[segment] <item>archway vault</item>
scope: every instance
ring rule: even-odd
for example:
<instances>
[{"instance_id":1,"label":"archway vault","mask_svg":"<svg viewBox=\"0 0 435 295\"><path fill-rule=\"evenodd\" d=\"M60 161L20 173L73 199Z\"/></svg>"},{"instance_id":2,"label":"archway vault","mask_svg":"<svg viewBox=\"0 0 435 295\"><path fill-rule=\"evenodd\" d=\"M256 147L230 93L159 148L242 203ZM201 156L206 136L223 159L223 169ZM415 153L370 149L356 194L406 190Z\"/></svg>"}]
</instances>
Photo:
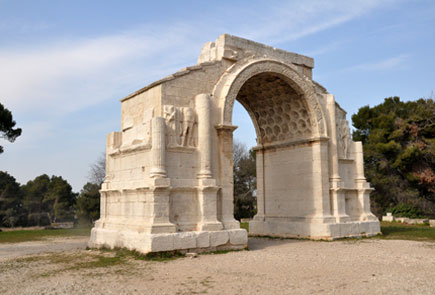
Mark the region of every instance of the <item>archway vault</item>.
<instances>
[{"instance_id":1,"label":"archway vault","mask_svg":"<svg viewBox=\"0 0 435 295\"><path fill-rule=\"evenodd\" d=\"M280 61L272 59L256 59L241 65L230 67L227 72L223 74L221 78L216 85L213 92L213 97L215 102L221 109L221 115L220 124L224 125L231 125L234 102L237 98L244 105L254 122L256 128L257 136L262 134L259 124L256 123L258 118L253 110L249 108L246 102L242 100L239 94L245 84L256 77L269 75L276 78L288 85L287 89L291 89L293 93L287 92L284 88L282 93L276 93L276 88L270 92L274 97L286 95L298 96L303 106L305 107L309 117L310 131L312 137L326 137L326 120L311 81L299 73L297 69L294 65L284 63ZM267 97L263 100L267 104ZM281 87L283 83L277 83Z\"/></svg>"}]
</instances>

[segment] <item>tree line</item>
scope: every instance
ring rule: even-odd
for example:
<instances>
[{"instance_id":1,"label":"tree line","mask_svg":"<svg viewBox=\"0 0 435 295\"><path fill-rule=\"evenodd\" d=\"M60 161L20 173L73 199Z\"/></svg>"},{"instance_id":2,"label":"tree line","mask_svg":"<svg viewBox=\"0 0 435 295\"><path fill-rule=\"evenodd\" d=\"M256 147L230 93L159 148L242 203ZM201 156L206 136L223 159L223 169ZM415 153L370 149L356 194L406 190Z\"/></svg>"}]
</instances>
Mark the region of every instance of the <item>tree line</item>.
<instances>
[{"instance_id":1,"label":"tree line","mask_svg":"<svg viewBox=\"0 0 435 295\"><path fill-rule=\"evenodd\" d=\"M83 188L80 193L73 192L70 184L60 176L49 176L45 174L39 176L23 185L20 185L13 176L4 171L0 171L0 227L35 226L46 226L58 222L74 221L73 222L91 223L99 217L99 184L88 182Z\"/></svg>"}]
</instances>

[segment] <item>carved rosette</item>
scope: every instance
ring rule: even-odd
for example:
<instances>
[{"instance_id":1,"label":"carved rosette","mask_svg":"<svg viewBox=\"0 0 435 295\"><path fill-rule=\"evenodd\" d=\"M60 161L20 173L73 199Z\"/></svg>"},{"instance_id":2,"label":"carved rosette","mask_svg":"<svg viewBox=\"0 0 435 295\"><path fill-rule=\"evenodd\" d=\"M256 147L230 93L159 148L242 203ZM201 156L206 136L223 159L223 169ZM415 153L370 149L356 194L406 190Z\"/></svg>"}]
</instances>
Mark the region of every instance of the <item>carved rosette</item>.
<instances>
[{"instance_id":1,"label":"carved rosette","mask_svg":"<svg viewBox=\"0 0 435 295\"><path fill-rule=\"evenodd\" d=\"M238 94L237 98L254 118L258 129L258 144L264 144L279 141L286 141L311 137L312 133L312 124L307 106L305 102L284 80L277 76L267 73L263 73L250 78L242 87Z\"/></svg>"},{"instance_id":2,"label":"carved rosette","mask_svg":"<svg viewBox=\"0 0 435 295\"><path fill-rule=\"evenodd\" d=\"M231 80L228 90L223 86L216 87L217 91L215 95L224 99L223 124L231 125L231 119L234 102L237 97L239 92L245 83L251 78L259 74L268 73L278 76L286 82L305 102L305 106L310 117L311 129L313 136L322 136L326 134L324 116L319 102L314 89L312 81L297 72L296 66L288 65L278 61L267 59L269 60L259 60L253 61L239 70L229 69L234 73L229 73L219 82L225 85Z\"/></svg>"}]
</instances>

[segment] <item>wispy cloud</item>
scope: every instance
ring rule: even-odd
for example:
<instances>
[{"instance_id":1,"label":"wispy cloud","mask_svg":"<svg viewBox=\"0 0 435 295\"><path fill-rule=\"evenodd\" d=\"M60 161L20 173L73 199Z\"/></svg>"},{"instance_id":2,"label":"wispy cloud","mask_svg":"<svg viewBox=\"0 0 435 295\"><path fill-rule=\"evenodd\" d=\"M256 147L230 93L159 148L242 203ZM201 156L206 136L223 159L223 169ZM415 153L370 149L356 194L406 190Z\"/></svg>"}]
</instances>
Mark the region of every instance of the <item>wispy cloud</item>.
<instances>
[{"instance_id":1,"label":"wispy cloud","mask_svg":"<svg viewBox=\"0 0 435 295\"><path fill-rule=\"evenodd\" d=\"M37 108L44 112L62 113L77 110L100 102L110 97L120 97L127 94L125 90L132 91L155 79L178 69L182 60L195 60L201 45L197 40L202 40L201 36L206 35L215 37L231 26L231 32L255 40L275 44L298 39L337 26L360 16L379 6L380 1L366 0L349 3L349 1L305 1L284 3L280 1L266 6L261 10L253 8L245 10L246 20L245 25L221 24L212 21L209 15L187 25L176 23L161 27L152 27L146 24L141 28L134 28L129 31L85 39L55 40L46 44L16 48L0 47L0 99L12 109L27 111ZM233 15L241 12L229 12L229 16L234 19Z\"/></svg>"},{"instance_id":2,"label":"wispy cloud","mask_svg":"<svg viewBox=\"0 0 435 295\"><path fill-rule=\"evenodd\" d=\"M252 18L256 20L253 27L251 22L241 32L251 38L265 42L277 44L299 39L337 26L358 18L383 5L392 1L365 0L349 1L318 1L294 1L283 3L282 1L274 4L269 4L272 8L269 14L265 13L261 10Z\"/></svg>"},{"instance_id":3,"label":"wispy cloud","mask_svg":"<svg viewBox=\"0 0 435 295\"><path fill-rule=\"evenodd\" d=\"M304 52L301 53L307 56L314 57L315 57L328 53L335 50L341 46L346 42L342 40L340 41L335 41L328 44L324 45L312 50Z\"/></svg>"},{"instance_id":4,"label":"wispy cloud","mask_svg":"<svg viewBox=\"0 0 435 295\"><path fill-rule=\"evenodd\" d=\"M73 111L97 103L114 95L125 95L126 93L120 94L120 88L124 90L139 80L149 78L159 72L158 66L163 68L168 67L168 63L177 64L173 57L185 54L183 50L168 52L179 46L183 48L188 47L190 30L186 26L171 28L157 34L146 34L148 30L143 29L90 39L62 40L42 45L37 48L0 48L0 100L11 108L26 111L37 108L46 111L64 112ZM155 58L167 52L169 56L166 60Z\"/></svg>"},{"instance_id":5,"label":"wispy cloud","mask_svg":"<svg viewBox=\"0 0 435 295\"><path fill-rule=\"evenodd\" d=\"M371 71L388 70L396 68L403 65L406 60L409 56L405 54L402 54L397 56L374 62L370 62L364 63L344 69L343 71L357 71L355 70Z\"/></svg>"}]
</instances>

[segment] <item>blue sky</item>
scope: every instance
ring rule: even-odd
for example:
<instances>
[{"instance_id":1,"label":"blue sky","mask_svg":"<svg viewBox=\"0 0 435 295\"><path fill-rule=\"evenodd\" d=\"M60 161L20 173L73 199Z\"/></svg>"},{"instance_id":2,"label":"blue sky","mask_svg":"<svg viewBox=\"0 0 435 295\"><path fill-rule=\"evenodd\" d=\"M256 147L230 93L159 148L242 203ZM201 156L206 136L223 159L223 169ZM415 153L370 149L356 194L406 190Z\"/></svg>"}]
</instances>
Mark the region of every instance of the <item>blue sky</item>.
<instances>
[{"instance_id":1,"label":"blue sky","mask_svg":"<svg viewBox=\"0 0 435 295\"><path fill-rule=\"evenodd\" d=\"M0 169L13 175L22 184L44 173L62 176L71 183L75 191L79 191L86 182L90 166L104 150L106 133L120 129L120 104L119 99L144 86L184 67L195 64L203 43L215 40L221 33L228 33L315 58L314 79L332 92L342 107L348 111L348 118L362 106L380 104L385 97L397 95L406 100L435 96L435 1L404 0L374 1L209 1L86 1L0 0L0 100L12 113L23 134L13 144L0 140L6 151L0 157ZM255 134L251 121L239 104L234 111L233 124L239 125L234 137L250 146L255 145Z\"/></svg>"}]
</instances>

